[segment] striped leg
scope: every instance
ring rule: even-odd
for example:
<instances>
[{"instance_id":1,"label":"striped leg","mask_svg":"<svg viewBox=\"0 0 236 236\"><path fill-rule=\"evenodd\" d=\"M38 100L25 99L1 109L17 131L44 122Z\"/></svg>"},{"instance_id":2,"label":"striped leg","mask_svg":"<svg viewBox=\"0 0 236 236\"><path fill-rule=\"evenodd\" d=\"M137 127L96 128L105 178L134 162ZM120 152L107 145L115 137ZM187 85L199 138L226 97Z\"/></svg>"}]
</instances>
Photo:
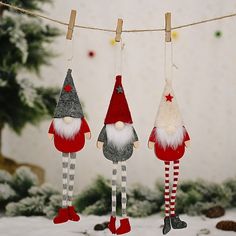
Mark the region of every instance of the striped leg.
<instances>
[{"instance_id":1,"label":"striped leg","mask_svg":"<svg viewBox=\"0 0 236 236\"><path fill-rule=\"evenodd\" d=\"M170 216L170 179L169 177L170 173L169 175L170 169L170 163L171 162L167 161L165 163L165 189L164 193L165 203L165 216L168 217Z\"/></svg>"},{"instance_id":2,"label":"striped leg","mask_svg":"<svg viewBox=\"0 0 236 236\"><path fill-rule=\"evenodd\" d=\"M68 171L69 157L69 153L62 153L62 174L63 172L62 177L63 188L62 197L62 208L66 208L67 206L67 200L68 194L67 190L68 184Z\"/></svg>"},{"instance_id":3,"label":"striped leg","mask_svg":"<svg viewBox=\"0 0 236 236\"><path fill-rule=\"evenodd\" d=\"M117 168L118 164L117 162L113 162L112 178L112 216L115 217L116 217L116 202L117 204L116 198L117 182Z\"/></svg>"},{"instance_id":4,"label":"striped leg","mask_svg":"<svg viewBox=\"0 0 236 236\"><path fill-rule=\"evenodd\" d=\"M127 203L126 185L127 183L127 174L126 161L122 161L121 164L121 172L122 170L121 175L121 195L122 211L122 216L123 218L127 217L126 207Z\"/></svg>"},{"instance_id":5,"label":"striped leg","mask_svg":"<svg viewBox=\"0 0 236 236\"><path fill-rule=\"evenodd\" d=\"M174 176L172 189L170 203L171 216L174 216L175 214L175 204L176 196L177 188L179 173L179 160L175 161L174 162L174 166L173 164L174 172L173 178Z\"/></svg>"},{"instance_id":6,"label":"striped leg","mask_svg":"<svg viewBox=\"0 0 236 236\"><path fill-rule=\"evenodd\" d=\"M74 152L75 153L70 153L70 160L69 173L69 177L68 194L68 206L72 206L73 194L74 185L75 171L76 157L76 153Z\"/></svg>"}]
</instances>

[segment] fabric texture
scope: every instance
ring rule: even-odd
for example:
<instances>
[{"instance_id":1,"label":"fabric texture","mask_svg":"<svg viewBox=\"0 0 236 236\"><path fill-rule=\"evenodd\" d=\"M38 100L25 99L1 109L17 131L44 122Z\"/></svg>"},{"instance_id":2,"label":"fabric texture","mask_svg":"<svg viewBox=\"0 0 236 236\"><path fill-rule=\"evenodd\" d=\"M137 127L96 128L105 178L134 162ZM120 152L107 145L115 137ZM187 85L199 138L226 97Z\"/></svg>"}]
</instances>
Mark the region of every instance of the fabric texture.
<instances>
[{"instance_id":1,"label":"fabric texture","mask_svg":"<svg viewBox=\"0 0 236 236\"><path fill-rule=\"evenodd\" d=\"M66 77L64 81L63 87L60 94L59 100L56 107L54 115L54 118L62 118L68 116L76 118L80 118L84 117L84 116L81 104L78 96L76 90L71 73L72 73L72 69L68 69L68 71Z\"/></svg>"},{"instance_id":2,"label":"fabric texture","mask_svg":"<svg viewBox=\"0 0 236 236\"><path fill-rule=\"evenodd\" d=\"M116 196L117 192L117 170L118 164L117 162L113 162L112 177L112 202L111 200L112 204L112 216L115 217L116 217L116 212L117 200Z\"/></svg>"},{"instance_id":3,"label":"fabric texture","mask_svg":"<svg viewBox=\"0 0 236 236\"><path fill-rule=\"evenodd\" d=\"M127 123L133 123L131 115L127 101L125 95L124 90L122 84L122 79L121 75L117 75L116 78L116 80L113 92L108 109L105 119L104 124L112 124L118 122L116 121L121 121Z\"/></svg>"},{"instance_id":4,"label":"fabric texture","mask_svg":"<svg viewBox=\"0 0 236 236\"><path fill-rule=\"evenodd\" d=\"M183 141L179 146L175 149L169 146L168 146L165 148L162 147L158 142L158 140L156 136L156 127L154 127L149 138L149 141L155 143L155 147L154 150L156 155L158 159L165 161L173 161L178 160L183 157L183 156L185 152L185 142L189 140L190 140L190 138L187 131L185 133Z\"/></svg>"},{"instance_id":5,"label":"fabric texture","mask_svg":"<svg viewBox=\"0 0 236 236\"><path fill-rule=\"evenodd\" d=\"M161 100L156 117L154 126L160 128L166 128L164 129L179 127L183 126L183 122L182 118L177 101L177 100L172 87L172 84L169 80L165 85Z\"/></svg>"},{"instance_id":6,"label":"fabric texture","mask_svg":"<svg viewBox=\"0 0 236 236\"><path fill-rule=\"evenodd\" d=\"M105 157L109 160L114 162L118 162L128 160L131 156L133 152L133 142L138 141L138 137L134 128L133 129L134 136L133 140L132 140L121 149L119 149L110 143L108 143L106 131L106 126L104 125L99 135L98 140L99 141L104 143L103 146L103 153Z\"/></svg>"},{"instance_id":7,"label":"fabric texture","mask_svg":"<svg viewBox=\"0 0 236 236\"><path fill-rule=\"evenodd\" d=\"M52 121L48 132L52 134L54 134L54 143L56 148L61 152L67 153L76 152L80 151L84 146L85 142L85 139L84 134L91 131L90 130L89 127L85 119L86 118L81 118L81 126L79 132L72 138L74 139L66 139L58 134L54 128L53 121Z\"/></svg>"}]
</instances>

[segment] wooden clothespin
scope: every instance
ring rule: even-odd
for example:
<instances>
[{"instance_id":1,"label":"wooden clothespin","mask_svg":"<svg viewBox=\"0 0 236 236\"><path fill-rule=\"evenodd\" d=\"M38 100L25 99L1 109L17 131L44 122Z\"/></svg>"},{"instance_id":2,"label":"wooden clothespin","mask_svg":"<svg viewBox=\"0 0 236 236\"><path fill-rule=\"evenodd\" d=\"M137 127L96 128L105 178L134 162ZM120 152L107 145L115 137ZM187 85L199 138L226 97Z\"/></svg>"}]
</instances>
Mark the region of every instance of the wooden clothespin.
<instances>
[{"instance_id":1,"label":"wooden clothespin","mask_svg":"<svg viewBox=\"0 0 236 236\"><path fill-rule=\"evenodd\" d=\"M165 42L171 42L171 14L172 13L169 12L165 13Z\"/></svg>"},{"instance_id":2,"label":"wooden clothespin","mask_svg":"<svg viewBox=\"0 0 236 236\"><path fill-rule=\"evenodd\" d=\"M120 42L121 40L121 36L123 24L123 19L119 18L117 22L116 35L115 40L116 42Z\"/></svg>"},{"instance_id":3,"label":"wooden clothespin","mask_svg":"<svg viewBox=\"0 0 236 236\"><path fill-rule=\"evenodd\" d=\"M76 14L77 14L76 10L71 10L70 18L69 22L68 29L66 37L66 39L71 40L72 38L74 27L76 18Z\"/></svg>"}]
</instances>

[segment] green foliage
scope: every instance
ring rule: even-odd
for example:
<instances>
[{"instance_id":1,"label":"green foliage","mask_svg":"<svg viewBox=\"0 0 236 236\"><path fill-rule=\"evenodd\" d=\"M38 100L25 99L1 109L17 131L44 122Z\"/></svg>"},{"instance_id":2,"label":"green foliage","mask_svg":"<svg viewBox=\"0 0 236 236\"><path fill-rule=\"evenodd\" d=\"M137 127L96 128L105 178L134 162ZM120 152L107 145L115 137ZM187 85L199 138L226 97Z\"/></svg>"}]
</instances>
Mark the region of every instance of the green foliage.
<instances>
[{"instance_id":1,"label":"green foliage","mask_svg":"<svg viewBox=\"0 0 236 236\"><path fill-rule=\"evenodd\" d=\"M29 168L25 167L20 167L22 168L17 169L12 179L12 184L11 184L13 188L17 193L19 195L23 197L26 197L28 194L28 190L33 186L37 185L38 181L37 176L32 172L31 172Z\"/></svg>"},{"instance_id":2,"label":"green foliage","mask_svg":"<svg viewBox=\"0 0 236 236\"><path fill-rule=\"evenodd\" d=\"M37 185L37 178L27 167L20 167L13 176L5 171L0 171L0 207L6 206L6 214L10 216L23 215L29 216L32 215L45 215L50 218L54 217L61 206L62 196L55 188L48 184L44 184L40 186ZM225 181L220 184L213 183L202 180L192 181L185 181L179 184L177 195L176 211L179 213L185 213L191 215L200 215L205 210L217 205L226 208L235 207L236 193L236 178ZM163 190L164 182L159 181L154 190L139 184L132 186L127 192L128 201L127 210L129 216L136 217L145 217L159 212L163 213L164 207L164 201ZM90 186L77 196L75 198L74 205L80 213L85 214L103 215L110 214L111 210L111 186L109 181L103 177L98 176ZM117 197L117 209L118 215L121 211L121 193L118 188Z\"/></svg>"},{"instance_id":3,"label":"green foliage","mask_svg":"<svg viewBox=\"0 0 236 236\"><path fill-rule=\"evenodd\" d=\"M225 208L232 206L231 203L233 193L230 188L229 188L224 184L218 184L212 183L202 180L196 181L186 181L181 184L178 191L177 198L176 211L179 213L186 213L190 215L198 215L210 207L219 205ZM236 181L236 180L231 180L232 183Z\"/></svg>"},{"instance_id":4,"label":"green foliage","mask_svg":"<svg viewBox=\"0 0 236 236\"><path fill-rule=\"evenodd\" d=\"M217 205L221 206L225 208L235 207L236 193L236 179L231 179L222 184L217 184L201 180L193 181L187 181L180 183L177 195L176 211L179 213L186 213L190 215L200 215L204 210ZM152 190L141 185L138 185L131 187L127 194L128 198L128 202L127 211L130 216L137 217L144 217L164 210L164 181L158 181L156 184L156 189ZM98 215L105 214L109 214L111 210L111 187L108 181L101 177L99 177L90 187L80 194L75 202L81 213ZM120 193L119 191L117 200L120 204ZM118 212L120 212L120 205L118 205Z\"/></svg>"},{"instance_id":5,"label":"green foliage","mask_svg":"<svg viewBox=\"0 0 236 236\"><path fill-rule=\"evenodd\" d=\"M40 69L44 65L50 65L50 59L56 55L49 47L55 37L61 35L58 29L44 23L39 19L27 16L14 11L11 11L7 8L1 8L3 13L0 17L0 89L0 104L1 108L0 115L0 125L8 124L15 132L19 133L28 122L34 125L44 119L52 116L56 103L56 99L59 93L59 90L54 88L49 88L37 87L27 79L20 78L19 74L23 71L33 72L39 75ZM52 0L24 0L22 1L14 0L5 2L32 10L41 10L42 3L50 3Z\"/></svg>"},{"instance_id":6,"label":"green foliage","mask_svg":"<svg viewBox=\"0 0 236 236\"><path fill-rule=\"evenodd\" d=\"M99 176L93 183L90 187L85 190L79 195L75 201L75 205L77 209L81 212L85 214L91 214L102 215L107 214L110 210L111 201L110 196L111 187L109 181L104 179L103 177Z\"/></svg>"},{"instance_id":7,"label":"green foliage","mask_svg":"<svg viewBox=\"0 0 236 236\"><path fill-rule=\"evenodd\" d=\"M18 202L14 203L16 202L9 203L6 207L6 214L9 216L17 216L21 215L28 216L36 215L36 216L40 215L44 215L43 211L44 205L44 198L42 197L28 197L24 198Z\"/></svg>"},{"instance_id":8,"label":"green foliage","mask_svg":"<svg viewBox=\"0 0 236 236\"><path fill-rule=\"evenodd\" d=\"M163 195L159 189L156 190L152 190L139 184L135 186L131 188L131 189L128 193L128 197L129 201L128 202L128 207L127 211L130 216L137 217L144 217L152 214L156 212L160 211L161 206L163 201Z\"/></svg>"},{"instance_id":9,"label":"green foliage","mask_svg":"<svg viewBox=\"0 0 236 236\"><path fill-rule=\"evenodd\" d=\"M26 167L19 167L14 175L12 175L3 170L0 170L0 204L1 208L5 208L7 215L11 216L26 215L24 216L37 215L47 215L48 217L52 217L58 209L61 203L61 197L58 192L55 188L48 184L44 184L40 186L37 185L38 181L37 176Z\"/></svg>"},{"instance_id":10,"label":"green foliage","mask_svg":"<svg viewBox=\"0 0 236 236\"><path fill-rule=\"evenodd\" d=\"M33 10L40 10L41 12L41 5L44 3L52 3L52 0L3 0L3 2L13 5L15 5L19 7L28 9Z\"/></svg>"}]
</instances>

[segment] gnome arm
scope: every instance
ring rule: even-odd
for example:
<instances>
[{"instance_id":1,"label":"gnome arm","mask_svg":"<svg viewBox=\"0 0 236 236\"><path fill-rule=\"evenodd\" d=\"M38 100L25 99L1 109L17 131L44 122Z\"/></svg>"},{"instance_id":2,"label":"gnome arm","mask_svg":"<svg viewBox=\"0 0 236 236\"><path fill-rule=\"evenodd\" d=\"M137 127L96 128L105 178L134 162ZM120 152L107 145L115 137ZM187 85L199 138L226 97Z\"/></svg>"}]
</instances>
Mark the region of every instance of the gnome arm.
<instances>
[{"instance_id":1,"label":"gnome arm","mask_svg":"<svg viewBox=\"0 0 236 236\"><path fill-rule=\"evenodd\" d=\"M139 146L139 142L137 134L134 128L135 127L132 127L133 129L134 140L133 144L135 148L138 148Z\"/></svg>"},{"instance_id":2,"label":"gnome arm","mask_svg":"<svg viewBox=\"0 0 236 236\"><path fill-rule=\"evenodd\" d=\"M102 148L104 142L106 138L106 129L105 125L104 125L99 135L97 142L97 148L100 148L98 149Z\"/></svg>"},{"instance_id":3,"label":"gnome arm","mask_svg":"<svg viewBox=\"0 0 236 236\"><path fill-rule=\"evenodd\" d=\"M89 139L91 138L91 134L90 129L86 120L84 119L86 118L82 118L82 128L81 126L82 130L83 134L84 133L86 138Z\"/></svg>"},{"instance_id":4,"label":"gnome arm","mask_svg":"<svg viewBox=\"0 0 236 236\"><path fill-rule=\"evenodd\" d=\"M188 133L185 127L184 126L185 131L184 142L186 147L189 147L190 145L190 138Z\"/></svg>"},{"instance_id":5,"label":"gnome arm","mask_svg":"<svg viewBox=\"0 0 236 236\"><path fill-rule=\"evenodd\" d=\"M54 128L53 121L52 121L49 128L48 133L49 140L50 139L52 139L54 135L55 131Z\"/></svg>"},{"instance_id":6,"label":"gnome arm","mask_svg":"<svg viewBox=\"0 0 236 236\"><path fill-rule=\"evenodd\" d=\"M153 149L156 141L156 134L155 136L156 131L156 127L154 127L151 133L149 138L148 147L151 149Z\"/></svg>"}]
</instances>

